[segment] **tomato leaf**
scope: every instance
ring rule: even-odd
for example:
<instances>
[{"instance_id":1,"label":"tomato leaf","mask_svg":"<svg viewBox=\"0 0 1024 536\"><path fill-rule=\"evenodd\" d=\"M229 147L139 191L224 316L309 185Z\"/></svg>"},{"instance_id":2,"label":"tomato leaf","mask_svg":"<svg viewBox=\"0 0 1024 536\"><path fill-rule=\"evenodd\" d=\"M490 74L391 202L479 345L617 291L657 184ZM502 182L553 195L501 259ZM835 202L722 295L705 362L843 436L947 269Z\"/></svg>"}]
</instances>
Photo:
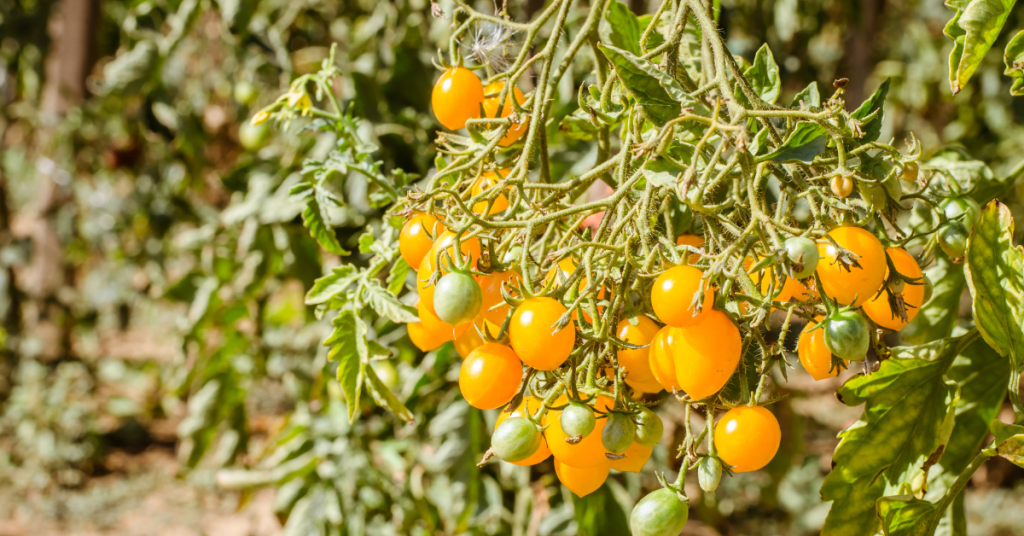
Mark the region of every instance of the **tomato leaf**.
<instances>
[{"instance_id":1,"label":"tomato leaf","mask_svg":"<svg viewBox=\"0 0 1024 536\"><path fill-rule=\"evenodd\" d=\"M365 376L369 351L366 343L367 337L367 328L363 320L350 310L342 310L338 316L333 320L335 331L329 339L335 341L328 355L328 359L338 361L337 378L341 386L348 408L348 415L350 423L354 421L356 415L359 411L361 389Z\"/></svg>"},{"instance_id":2,"label":"tomato leaf","mask_svg":"<svg viewBox=\"0 0 1024 536\"><path fill-rule=\"evenodd\" d=\"M380 315L388 318L397 323L404 323L417 322L418 318L413 309L399 302L395 295L383 288L378 280L374 279L365 282L363 286L364 298L369 305Z\"/></svg>"},{"instance_id":3,"label":"tomato leaf","mask_svg":"<svg viewBox=\"0 0 1024 536\"><path fill-rule=\"evenodd\" d=\"M1008 357L1014 370L1024 371L1024 301L1024 249L1012 243L1014 224L1009 208L997 201L993 201L983 209L968 240L968 247L965 259L965 271L969 288L973 299L972 306L974 319L985 341L1004 357Z\"/></svg>"},{"instance_id":4,"label":"tomato leaf","mask_svg":"<svg viewBox=\"0 0 1024 536\"><path fill-rule=\"evenodd\" d=\"M1016 0L946 0L946 5L956 10L956 14L944 28L944 34L955 42L949 57L949 79L952 92L955 96L965 86L997 38Z\"/></svg>"},{"instance_id":5,"label":"tomato leaf","mask_svg":"<svg viewBox=\"0 0 1024 536\"><path fill-rule=\"evenodd\" d=\"M801 121L796 126L792 134L774 151L756 159L760 161L771 160L778 162L802 161L806 163L811 162L816 155L824 151L827 138L825 129L813 121Z\"/></svg>"},{"instance_id":6,"label":"tomato leaf","mask_svg":"<svg viewBox=\"0 0 1024 536\"><path fill-rule=\"evenodd\" d=\"M748 80L752 88L761 100L770 104L775 104L779 97L781 90L781 82L778 66L768 45L764 44L756 54L753 64L744 71L744 78ZM739 101L749 105L745 96L737 85L735 92Z\"/></svg>"},{"instance_id":7,"label":"tomato leaf","mask_svg":"<svg viewBox=\"0 0 1024 536\"><path fill-rule=\"evenodd\" d=\"M386 281L388 291L397 296L404 287L407 276L412 267L401 257L399 257L390 271Z\"/></svg>"},{"instance_id":8,"label":"tomato leaf","mask_svg":"<svg viewBox=\"0 0 1024 536\"><path fill-rule=\"evenodd\" d=\"M858 120L863 120L877 111L873 118L868 121L862 129L863 136L859 139L865 143L876 141L880 134L884 115L884 102L890 86L890 80L886 79L872 95L869 99L862 103L858 109L851 113L851 117Z\"/></svg>"},{"instance_id":9,"label":"tomato leaf","mask_svg":"<svg viewBox=\"0 0 1024 536\"><path fill-rule=\"evenodd\" d=\"M1020 467L1024 468L1024 426L1016 425L1007 425L997 420L992 423L991 430L995 438L996 453L1001 457Z\"/></svg>"},{"instance_id":10,"label":"tomato leaf","mask_svg":"<svg viewBox=\"0 0 1024 536\"><path fill-rule=\"evenodd\" d=\"M644 116L659 126L679 116L684 104L692 101L677 81L649 62L625 50L606 45L599 45L600 49L609 60L626 90L637 102Z\"/></svg>"},{"instance_id":11,"label":"tomato leaf","mask_svg":"<svg viewBox=\"0 0 1024 536\"><path fill-rule=\"evenodd\" d=\"M371 365L365 368L366 377L369 381L366 384L367 389L378 405L386 407L399 418L409 424L415 424L415 418L408 408L398 399L376 374Z\"/></svg>"},{"instance_id":12,"label":"tomato leaf","mask_svg":"<svg viewBox=\"0 0 1024 536\"><path fill-rule=\"evenodd\" d=\"M313 286L306 295L305 302L308 305L315 305L327 302L332 298L345 290L352 284L359 279L361 274L351 265L342 265L333 269L332 273L319 278L315 281Z\"/></svg>"},{"instance_id":13,"label":"tomato leaf","mask_svg":"<svg viewBox=\"0 0 1024 536\"><path fill-rule=\"evenodd\" d=\"M921 346L893 348L891 358L884 361L877 372L849 380L837 393L841 401L850 407L866 403L862 418L839 434L841 440L833 456L833 470L824 480L821 490L822 500L833 501L822 534L826 536L838 536L872 534L878 530L880 522L875 513L875 502L887 493L895 493L902 484L920 476L924 462L947 443L954 424L954 411L959 399L959 386L944 376L955 358L977 336L973 333L962 337L943 339Z\"/></svg>"},{"instance_id":14,"label":"tomato leaf","mask_svg":"<svg viewBox=\"0 0 1024 536\"><path fill-rule=\"evenodd\" d=\"M979 339L970 344L954 361L948 374L949 379L955 381L960 387L961 398L956 410L954 433L951 437L939 462L944 472L956 476L968 466L987 436L990 424L994 422L1005 398L1010 371L1008 362L983 341Z\"/></svg>"},{"instance_id":15,"label":"tomato leaf","mask_svg":"<svg viewBox=\"0 0 1024 536\"><path fill-rule=\"evenodd\" d=\"M639 56L641 52L639 42L645 27L640 21L636 14L632 12L626 4L617 0L612 0L605 11L604 19L607 24L602 25L602 36L603 40L618 48Z\"/></svg>"},{"instance_id":16,"label":"tomato leaf","mask_svg":"<svg viewBox=\"0 0 1024 536\"><path fill-rule=\"evenodd\" d=\"M945 254L936 254L936 265L924 271L933 284L933 293L930 300L922 305L914 319L901 331L903 341L910 344L921 344L934 340L950 336L957 322L961 296L966 284L962 268L953 264Z\"/></svg>"},{"instance_id":17,"label":"tomato leaf","mask_svg":"<svg viewBox=\"0 0 1024 536\"><path fill-rule=\"evenodd\" d=\"M1014 80L1010 90L1011 95L1016 96L1024 96L1024 29L1015 35L1007 45L1004 54L1004 62L1006 66L1004 74L1011 77Z\"/></svg>"},{"instance_id":18,"label":"tomato leaf","mask_svg":"<svg viewBox=\"0 0 1024 536\"><path fill-rule=\"evenodd\" d=\"M791 103L791 107L796 108L800 107L801 100L807 108L820 108L821 104L821 99L818 87L817 82L811 82L808 86L796 95L794 97Z\"/></svg>"},{"instance_id":19,"label":"tomato leaf","mask_svg":"<svg viewBox=\"0 0 1024 536\"><path fill-rule=\"evenodd\" d=\"M317 200L315 196L308 200L305 208L302 212L302 217L304 225L310 231L310 235L325 249L330 252L342 256L351 254L342 248L335 235L333 230L327 223L328 219L321 204Z\"/></svg>"},{"instance_id":20,"label":"tomato leaf","mask_svg":"<svg viewBox=\"0 0 1024 536\"><path fill-rule=\"evenodd\" d=\"M929 525L936 514L936 504L922 499L918 499L909 493L880 498L877 502L877 515L881 522L883 533L887 536L924 536L932 534Z\"/></svg>"}]
</instances>

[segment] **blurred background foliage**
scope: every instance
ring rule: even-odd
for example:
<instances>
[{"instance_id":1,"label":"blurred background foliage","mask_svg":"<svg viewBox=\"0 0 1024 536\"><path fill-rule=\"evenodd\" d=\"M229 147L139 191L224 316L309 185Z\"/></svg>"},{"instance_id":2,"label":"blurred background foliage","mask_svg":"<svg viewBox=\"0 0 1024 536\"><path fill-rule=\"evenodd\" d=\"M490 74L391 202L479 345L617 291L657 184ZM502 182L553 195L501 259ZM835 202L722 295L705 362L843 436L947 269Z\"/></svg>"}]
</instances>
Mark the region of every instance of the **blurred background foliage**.
<instances>
[{"instance_id":1,"label":"blurred background foliage","mask_svg":"<svg viewBox=\"0 0 1024 536\"><path fill-rule=\"evenodd\" d=\"M451 345L421 356L400 330L378 335L392 353L374 362L374 373L409 406L416 423L409 426L364 398L360 419L351 424L322 341L331 330L302 299L314 280L342 260L319 250L301 224L302 204L288 200L305 158L323 158L340 147L336 136L293 122L287 130L247 126L247 117L282 93L294 77L317 69L334 42L342 78L338 97L357 121L353 130L387 174L397 169L423 177L431 172L435 121L429 110L428 94L436 74L430 60L447 35L449 21L432 16L429 0L0 0L0 521L0 534L46 525L61 534L83 529L129 533L119 515L146 497L188 488L219 498L221 508L262 507L274 514L253 525L281 525L286 534L624 534L626 513L642 491L656 485L653 467L671 467L670 440L681 417L662 407L667 437L642 475L620 474L598 493L575 500L554 481L549 461L532 470L495 463L476 468L496 415L468 407L455 389L459 360ZM814 80L824 89L837 77L850 77L849 102L859 102L887 77L892 79L882 136L901 139L913 132L930 153L949 143L961 146L1000 176L1024 155L1024 100L1011 98L1000 54L989 54L970 85L954 99L948 87L946 58L952 45L941 33L952 12L935 0L723 0L720 21L733 53L749 58L767 41L783 69L786 99ZM840 430L859 415L833 399L838 382L815 382L796 372L783 387L793 395L775 407L786 432L780 453L766 471L726 479L714 496L687 488L694 499L688 534L812 534L828 512L817 494ZM1024 534L1016 514L1024 509L1023 472L996 458L975 476L966 499L975 534ZM364 228L380 229L382 214L366 196L366 180L348 180L345 207L330 209L341 246L356 252ZM149 529L150 534L178 525L203 533L202 512L211 503L196 499L186 514ZM575 173L585 156L567 139L552 166L556 174ZM573 113L582 72L559 90L558 115ZM993 49L1002 51L1014 28L1024 26L1024 8L1017 8ZM533 0L508 3L512 16L524 21L544 3ZM639 14L654 11L657 0L631 0L628 6ZM1014 190L1003 197L1018 215L1024 210ZM155 459L171 469L168 478L152 477ZM275 490L268 502L255 500L261 488ZM365 251L344 261L366 265ZM571 16L585 15L583 1Z\"/></svg>"}]
</instances>

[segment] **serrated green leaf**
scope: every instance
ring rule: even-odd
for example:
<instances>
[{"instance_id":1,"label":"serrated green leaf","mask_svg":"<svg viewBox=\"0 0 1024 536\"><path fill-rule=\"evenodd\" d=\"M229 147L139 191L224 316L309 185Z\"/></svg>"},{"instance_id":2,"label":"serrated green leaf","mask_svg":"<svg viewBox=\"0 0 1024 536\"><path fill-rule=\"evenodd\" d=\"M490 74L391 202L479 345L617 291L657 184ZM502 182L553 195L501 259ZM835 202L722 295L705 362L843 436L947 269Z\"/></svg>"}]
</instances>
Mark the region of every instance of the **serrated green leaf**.
<instances>
[{"instance_id":1,"label":"serrated green leaf","mask_svg":"<svg viewBox=\"0 0 1024 536\"><path fill-rule=\"evenodd\" d=\"M768 45L764 44L758 51L751 66L744 71L744 78L748 80L752 88L761 100L770 104L775 104L781 92L781 82L778 66ZM747 100L738 87L736 88L737 96L743 103Z\"/></svg>"},{"instance_id":2,"label":"serrated green leaf","mask_svg":"<svg viewBox=\"0 0 1024 536\"><path fill-rule=\"evenodd\" d=\"M654 49L664 43L665 39L663 35L656 28L648 35L647 47L648 51ZM654 22L654 18L652 14L646 14L639 17L640 24L644 32Z\"/></svg>"},{"instance_id":3,"label":"serrated green leaf","mask_svg":"<svg viewBox=\"0 0 1024 536\"><path fill-rule=\"evenodd\" d=\"M818 124L810 121L801 121L796 126L793 132L778 149L757 159L758 161L773 160L780 163L794 161L811 162L816 155L824 151L827 138L825 129Z\"/></svg>"},{"instance_id":4,"label":"serrated green leaf","mask_svg":"<svg viewBox=\"0 0 1024 536\"><path fill-rule=\"evenodd\" d=\"M890 86L890 80L886 79L872 95L854 111L851 115L854 119L861 120L876 112L875 116L862 127L863 136L859 139L864 143L876 141L880 134L883 123L884 115L884 102Z\"/></svg>"},{"instance_id":5,"label":"serrated green leaf","mask_svg":"<svg viewBox=\"0 0 1024 536\"><path fill-rule=\"evenodd\" d=\"M966 283L961 267L952 263L943 253L936 256L936 264L924 271L933 284L933 293L931 299L921 307L914 319L900 332L904 342L911 344L923 344L929 341L950 336L957 322L961 297Z\"/></svg>"},{"instance_id":6,"label":"serrated green leaf","mask_svg":"<svg viewBox=\"0 0 1024 536\"><path fill-rule=\"evenodd\" d=\"M641 54L639 42L644 29L637 16L629 8L626 4L617 0L612 0L608 5L604 14L605 24L602 25L602 32L604 40L614 46L638 56Z\"/></svg>"},{"instance_id":7,"label":"serrated green leaf","mask_svg":"<svg viewBox=\"0 0 1024 536\"><path fill-rule=\"evenodd\" d=\"M335 340L328 355L328 359L338 361L337 378L340 384L347 403L349 421L353 422L359 411L361 387L366 373L368 357L368 348L366 343L367 328L364 322L350 310L342 310L334 320L335 332L338 336L330 338Z\"/></svg>"},{"instance_id":8,"label":"serrated green leaf","mask_svg":"<svg viewBox=\"0 0 1024 536\"><path fill-rule=\"evenodd\" d=\"M378 405L388 408L393 413L408 424L415 424L415 418L408 408L397 398L376 374L372 367L366 367L365 371L368 381L366 385L371 395Z\"/></svg>"},{"instance_id":9,"label":"serrated green leaf","mask_svg":"<svg viewBox=\"0 0 1024 536\"><path fill-rule=\"evenodd\" d=\"M341 256L349 255L350 253L342 248L335 235L333 230L327 223L326 215L322 212L323 208L315 197L311 197L307 202L306 206L302 213L302 217L304 225L309 231L311 236L326 250Z\"/></svg>"},{"instance_id":10,"label":"serrated green leaf","mask_svg":"<svg viewBox=\"0 0 1024 536\"><path fill-rule=\"evenodd\" d=\"M1004 63L1006 67L1004 74L1012 78L1013 82L1010 91L1011 95L1016 96L1024 96L1024 30L1021 30L1010 40L1004 52Z\"/></svg>"},{"instance_id":11,"label":"serrated green leaf","mask_svg":"<svg viewBox=\"0 0 1024 536\"><path fill-rule=\"evenodd\" d=\"M948 374L949 379L955 381L960 386L961 398L956 411L954 433L950 438L939 464L945 473L957 475L967 467L980 448L988 433L990 424L995 420L1005 398L1010 371L1008 362L998 354L982 340L978 339L968 346L955 360Z\"/></svg>"},{"instance_id":12,"label":"serrated green leaf","mask_svg":"<svg viewBox=\"0 0 1024 536\"><path fill-rule=\"evenodd\" d=\"M1024 426L1016 425L1008 425L997 420L992 423L991 430L995 440L996 450L996 454L1001 457L1020 467L1024 468Z\"/></svg>"},{"instance_id":13,"label":"serrated green leaf","mask_svg":"<svg viewBox=\"0 0 1024 536\"><path fill-rule=\"evenodd\" d=\"M821 490L822 499L833 502L822 532L824 536L858 536L877 532L880 522L875 513L875 503L880 497L898 490L900 485L920 476L923 463L947 443L954 423L955 408L959 398L959 386L945 376L954 359L977 336L973 333L962 337L938 340L923 346L893 348L891 358L884 361L877 372L849 380L837 393L841 401L850 407L866 403L863 416L840 434L841 440L833 456L833 470L824 480Z\"/></svg>"},{"instance_id":14,"label":"serrated green leaf","mask_svg":"<svg viewBox=\"0 0 1024 536\"><path fill-rule=\"evenodd\" d=\"M360 253L367 254L372 252L372 247L374 243L374 237L372 229L368 230L361 235L358 240L358 245Z\"/></svg>"},{"instance_id":15,"label":"serrated green leaf","mask_svg":"<svg viewBox=\"0 0 1024 536\"><path fill-rule=\"evenodd\" d=\"M801 100L807 108L819 108L821 105L821 98L817 82L811 82L808 86L796 95L794 97L790 106L794 108L799 108Z\"/></svg>"},{"instance_id":16,"label":"serrated green leaf","mask_svg":"<svg viewBox=\"0 0 1024 536\"><path fill-rule=\"evenodd\" d=\"M358 280L361 274L351 265L342 265L333 269L332 273L317 279L314 283L313 287L306 293L305 302L308 305L315 305L327 302L336 295L345 290L357 280Z\"/></svg>"},{"instance_id":17,"label":"serrated green leaf","mask_svg":"<svg viewBox=\"0 0 1024 536\"><path fill-rule=\"evenodd\" d=\"M397 296L404 287L406 279L411 267L402 257L399 257L390 271L386 281L388 291Z\"/></svg>"},{"instance_id":18,"label":"serrated green leaf","mask_svg":"<svg viewBox=\"0 0 1024 536\"><path fill-rule=\"evenodd\" d=\"M653 171L649 169L643 169L642 172L647 181L657 186L662 187L668 186L669 187L674 186L677 182L677 176L669 172L661 171Z\"/></svg>"},{"instance_id":19,"label":"serrated green leaf","mask_svg":"<svg viewBox=\"0 0 1024 536\"><path fill-rule=\"evenodd\" d=\"M967 83L997 38L1016 0L947 0L946 5L956 9L956 13L944 29L944 34L955 42L949 57L949 79L952 92L955 96Z\"/></svg>"},{"instance_id":20,"label":"serrated green leaf","mask_svg":"<svg viewBox=\"0 0 1024 536\"><path fill-rule=\"evenodd\" d=\"M683 104L691 101L678 82L649 62L627 51L609 45L599 45L600 49L609 60L626 90L637 102L645 117L660 127L680 115Z\"/></svg>"},{"instance_id":21,"label":"serrated green leaf","mask_svg":"<svg viewBox=\"0 0 1024 536\"><path fill-rule=\"evenodd\" d=\"M882 526L883 532L886 536L928 536L934 532L930 528L930 523L937 514L936 505L931 502L917 498L910 494L882 497L877 502L877 514Z\"/></svg>"},{"instance_id":22,"label":"serrated green leaf","mask_svg":"<svg viewBox=\"0 0 1024 536\"><path fill-rule=\"evenodd\" d=\"M403 304L390 292L381 286L379 281L374 279L364 283L363 288L363 299L380 315L388 318L397 323L404 323L417 322L419 319L412 308Z\"/></svg>"},{"instance_id":23,"label":"serrated green leaf","mask_svg":"<svg viewBox=\"0 0 1024 536\"><path fill-rule=\"evenodd\" d=\"M585 110L577 109L571 114L564 117L559 124L559 130L569 138L584 141L592 140L597 135L598 129L593 123L589 115Z\"/></svg>"},{"instance_id":24,"label":"serrated green leaf","mask_svg":"<svg viewBox=\"0 0 1024 536\"><path fill-rule=\"evenodd\" d=\"M996 200L984 207L968 240L968 248L965 257L965 271L968 286L973 299L972 310L975 322L985 341L1001 355L1008 358L1014 370L1024 371L1024 289L1024 249L1012 244L1014 224L1009 208Z\"/></svg>"}]
</instances>

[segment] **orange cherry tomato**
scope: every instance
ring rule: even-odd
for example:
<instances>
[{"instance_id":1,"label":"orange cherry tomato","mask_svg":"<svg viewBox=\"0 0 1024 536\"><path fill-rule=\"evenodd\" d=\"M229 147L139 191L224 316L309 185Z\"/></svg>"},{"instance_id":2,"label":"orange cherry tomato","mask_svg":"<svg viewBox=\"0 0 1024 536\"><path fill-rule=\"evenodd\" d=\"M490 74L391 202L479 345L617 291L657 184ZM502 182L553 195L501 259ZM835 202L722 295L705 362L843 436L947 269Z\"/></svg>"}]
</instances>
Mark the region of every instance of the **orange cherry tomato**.
<instances>
[{"instance_id":1,"label":"orange cherry tomato","mask_svg":"<svg viewBox=\"0 0 1024 536\"><path fill-rule=\"evenodd\" d=\"M649 354L649 362L652 373L655 379L665 390L670 392L683 390L676 379L675 360L671 353L673 340L678 334L679 329L664 325L658 332L652 342Z\"/></svg>"},{"instance_id":2,"label":"orange cherry tomato","mask_svg":"<svg viewBox=\"0 0 1024 536\"><path fill-rule=\"evenodd\" d=\"M497 343L486 343L472 351L462 364L459 376L459 386L464 397L471 406L480 409L494 409L508 403L519 390L522 376L522 363L510 347Z\"/></svg>"},{"instance_id":3,"label":"orange cherry tomato","mask_svg":"<svg viewBox=\"0 0 1024 536\"><path fill-rule=\"evenodd\" d=\"M428 253L433 246L434 240L444 228L434 216L424 213L417 213L407 220L400 233L399 240L399 250L404 260L414 269L418 269L422 260Z\"/></svg>"},{"instance_id":4,"label":"orange cherry tomato","mask_svg":"<svg viewBox=\"0 0 1024 536\"><path fill-rule=\"evenodd\" d=\"M683 391L694 400L705 399L721 390L735 371L740 360L742 349L742 339L739 331L727 315L719 311L710 311L700 324L684 328L678 328L670 342L670 353L674 360L676 378Z\"/></svg>"},{"instance_id":5,"label":"orange cherry tomato","mask_svg":"<svg viewBox=\"0 0 1024 536\"><path fill-rule=\"evenodd\" d=\"M832 368L832 354L825 344L824 339L824 329L818 329L811 331L823 318L818 316L814 322L808 322L799 336L797 350L799 359L805 369L816 381L839 375L839 368Z\"/></svg>"},{"instance_id":6,"label":"orange cherry tomato","mask_svg":"<svg viewBox=\"0 0 1024 536\"><path fill-rule=\"evenodd\" d=\"M528 412L533 415L543 405L543 401L534 397L526 394L519 406L511 413L500 411L495 424L495 429L506 419L512 417L526 417ZM510 462L517 465L524 466L530 466L535 465L545 460L551 456L551 452L547 445L545 440L542 438L540 446L536 452L527 459L517 462Z\"/></svg>"},{"instance_id":7,"label":"orange cherry tomato","mask_svg":"<svg viewBox=\"0 0 1024 536\"><path fill-rule=\"evenodd\" d=\"M684 245L691 246L695 248L702 248L706 242L704 238L698 235L688 234L678 236L676 243L678 245ZM684 264L696 264L702 256L700 254L689 252L688 262Z\"/></svg>"},{"instance_id":8,"label":"orange cherry tomato","mask_svg":"<svg viewBox=\"0 0 1024 536\"><path fill-rule=\"evenodd\" d=\"M638 383L648 382L655 379L649 361L650 345L660 328L654 321L645 316L638 316L636 327L629 323L628 319L621 320L616 329L616 336L621 340L630 344L646 346L639 349L620 349L617 353L618 362L627 374L626 379Z\"/></svg>"},{"instance_id":9,"label":"orange cherry tomato","mask_svg":"<svg viewBox=\"0 0 1024 536\"><path fill-rule=\"evenodd\" d=\"M713 309L713 290L705 286L701 313L695 315L694 309L691 305L695 294L701 287L703 272L691 266L684 265L670 268L666 270L657 278L651 291L651 301L654 311L662 322L675 327L691 326L699 323Z\"/></svg>"},{"instance_id":10,"label":"orange cherry tomato","mask_svg":"<svg viewBox=\"0 0 1024 536\"><path fill-rule=\"evenodd\" d=\"M507 198L504 194L499 194L492 203L489 212L487 209L487 201L482 201L478 202L473 205L472 209L475 214L482 215L495 214L506 210L509 206L509 202ZM472 183L471 190L471 195L474 197L496 186L501 179L492 171L485 171L482 176ZM499 169L500 177L507 177L511 171L507 169Z\"/></svg>"},{"instance_id":11,"label":"orange cherry tomato","mask_svg":"<svg viewBox=\"0 0 1024 536\"><path fill-rule=\"evenodd\" d=\"M561 411L547 411L541 423L547 427L544 431L545 440L554 457L558 460L573 467L588 468L607 465L608 460L605 455L606 451L602 443L601 436L607 419L597 419L595 429L578 443L574 445L566 442L568 436L561 427ZM600 395L594 405L597 409L605 412L611 409L614 404L611 398ZM563 393L552 406L564 406L568 404L568 398Z\"/></svg>"},{"instance_id":12,"label":"orange cherry tomato","mask_svg":"<svg viewBox=\"0 0 1024 536\"><path fill-rule=\"evenodd\" d=\"M663 386L652 375L652 379L645 382L638 382L632 381L628 378L625 379L625 383L637 393L641 394L646 393L658 393L663 390Z\"/></svg>"},{"instance_id":13,"label":"orange cherry tomato","mask_svg":"<svg viewBox=\"0 0 1024 536\"><path fill-rule=\"evenodd\" d=\"M610 465L606 463L591 467L583 468L579 468L568 465L556 458L555 457L554 464L556 475L561 483L568 489L579 497L585 496L599 489L608 477Z\"/></svg>"},{"instance_id":14,"label":"orange cherry tomato","mask_svg":"<svg viewBox=\"0 0 1024 536\"><path fill-rule=\"evenodd\" d=\"M450 69L444 72L434 85L431 98L433 112L441 124L451 130L457 130L465 127L466 121L480 116L480 107L486 99L482 83L478 77L468 69L459 67Z\"/></svg>"},{"instance_id":15,"label":"orange cherry tomato","mask_svg":"<svg viewBox=\"0 0 1024 536\"><path fill-rule=\"evenodd\" d=\"M406 325L410 339L417 348L424 352L432 351L441 347L447 340L425 329L420 322L414 322Z\"/></svg>"},{"instance_id":16,"label":"orange cherry tomato","mask_svg":"<svg viewBox=\"0 0 1024 536\"><path fill-rule=\"evenodd\" d=\"M478 326L482 328L483 324L483 320L479 318L474 322L475 326L471 326L466 324L457 328L467 327L464 331L455 337L454 342L454 347L461 358L466 359L472 351L484 344L484 342L477 330Z\"/></svg>"},{"instance_id":17,"label":"orange cherry tomato","mask_svg":"<svg viewBox=\"0 0 1024 536\"><path fill-rule=\"evenodd\" d=\"M567 310L562 304L551 298L538 297L526 300L516 308L511 320L509 331L511 345L525 364L539 370L553 370L563 364L572 351L575 341L575 329L572 319L567 326L555 332L554 325Z\"/></svg>"},{"instance_id":18,"label":"orange cherry tomato","mask_svg":"<svg viewBox=\"0 0 1024 536\"><path fill-rule=\"evenodd\" d=\"M483 106L487 118L499 118L498 109L500 102L500 94L505 84L503 80L488 85L484 89L485 95L493 95L484 100ZM498 144L503 147L510 146L527 133L529 125L529 117L524 114L519 124L512 125ZM518 87L513 86L512 91L506 95L504 105L501 109L500 118L508 117L514 110L511 101L514 97L517 104L522 104L525 100L525 96Z\"/></svg>"},{"instance_id":19,"label":"orange cherry tomato","mask_svg":"<svg viewBox=\"0 0 1024 536\"><path fill-rule=\"evenodd\" d=\"M493 272L486 276L478 276L477 280L482 290L482 304L481 315L488 321L497 326L502 325L511 306L505 303L501 293L501 286L505 283L513 285L519 281L519 274L511 270L507 272ZM492 308L500 304L504 305L493 310Z\"/></svg>"},{"instance_id":20,"label":"orange cherry tomato","mask_svg":"<svg viewBox=\"0 0 1024 536\"><path fill-rule=\"evenodd\" d=\"M898 331L915 318L924 300L925 287L921 279L917 284L905 283L902 294L908 322L903 322L890 307L888 300L888 293L884 292L874 297L862 306L867 316L879 326ZM918 279L922 278L922 271L914 258L902 248L887 248L887 252L898 272L907 278Z\"/></svg>"},{"instance_id":21,"label":"orange cherry tomato","mask_svg":"<svg viewBox=\"0 0 1024 536\"><path fill-rule=\"evenodd\" d=\"M435 268L434 262L440 251L442 260L446 254L454 260L455 251L454 244L454 233L444 230L437 238L427 255L422 259L417 272L417 288L421 304L429 311L436 315L433 298L436 284L427 284ZM471 261L471 267L475 269L476 263L480 256L480 243L476 237L460 240L460 247L463 257L468 256ZM449 271L443 267L440 273L444 274Z\"/></svg>"},{"instance_id":22,"label":"orange cherry tomato","mask_svg":"<svg viewBox=\"0 0 1024 536\"><path fill-rule=\"evenodd\" d=\"M653 451L653 447L647 447L634 442L622 453L624 458L610 461L610 468L624 472L639 473L650 458Z\"/></svg>"},{"instance_id":23,"label":"orange cherry tomato","mask_svg":"<svg viewBox=\"0 0 1024 536\"><path fill-rule=\"evenodd\" d=\"M764 467L771 461L777 452L781 441L781 431L778 421L772 413L763 407L738 407L725 413L715 427L715 444L720 458L726 463L733 467L733 471L739 473L755 471Z\"/></svg>"},{"instance_id":24,"label":"orange cherry tomato","mask_svg":"<svg viewBox=\"0 0 1024 536\"><path fill-rule=\"evenodd\" d=\"M821 240L817 243L820 257L816 270L821 281L823 293L842 304L863 305L874 297L884 281L887 268L884 249L880 241L869 231L855 227L839 227L829 232L830 236L843 248L859 256L857 260L858 266L849 266L849 271L837 259L837 249L827 240Z\"/></svg>"},{"instance_id":25,"label":"orange cherry tomato","mask_svg":"<svg viewBox=\"0 0 1024 536\"><path fill-rule=\"evenodd\" d=\"M449 341L453 341L468 330L469 323L458 326L453 326L444 322L432 312L426 309L422 301L417 305L418 315L423 328L445 342Z\"/></svg>"}]
</instances>

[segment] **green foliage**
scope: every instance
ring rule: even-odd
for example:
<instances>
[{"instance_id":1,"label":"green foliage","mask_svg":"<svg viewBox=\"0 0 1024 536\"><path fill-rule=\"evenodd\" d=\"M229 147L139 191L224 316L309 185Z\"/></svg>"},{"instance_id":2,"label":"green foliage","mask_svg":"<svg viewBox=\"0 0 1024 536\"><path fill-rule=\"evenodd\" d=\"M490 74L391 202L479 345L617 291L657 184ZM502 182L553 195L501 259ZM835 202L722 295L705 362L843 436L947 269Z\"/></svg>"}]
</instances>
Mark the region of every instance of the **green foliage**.
<instances>
[{"instance_id":1,"label":"green foliage","mask_svg":"<svg viewBox=\"0 0 1024 536\"><path fill-rule=\"evenodd\" d=\"M943 33L955 42L949 57L949 80L951 89L954 95L960 92L970 79L988 51L994 43L1017 0L947 0L945 4L957 12L946 26Z\"/></svg>"}]
</instances>

